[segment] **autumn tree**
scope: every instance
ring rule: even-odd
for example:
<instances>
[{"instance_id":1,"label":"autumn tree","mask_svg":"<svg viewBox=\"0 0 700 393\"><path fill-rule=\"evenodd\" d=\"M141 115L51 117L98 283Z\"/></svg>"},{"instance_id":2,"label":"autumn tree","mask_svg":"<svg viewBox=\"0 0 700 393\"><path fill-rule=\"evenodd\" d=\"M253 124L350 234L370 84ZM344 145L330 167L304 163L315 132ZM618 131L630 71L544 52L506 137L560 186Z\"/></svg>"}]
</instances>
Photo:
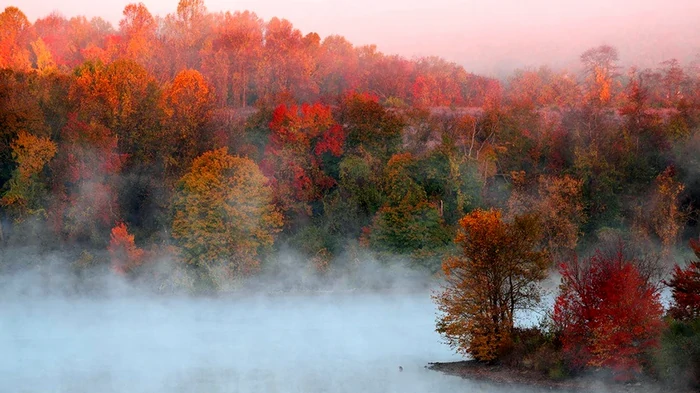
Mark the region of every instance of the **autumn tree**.
<instances>
[{"instance_id":1,"label":"autumn tree","mask_svg":"<svg viewBox=\"0 0 700 393\"><path fill-rule=\"evenodd\" d=\"M173 168L176 174L182 173L190 164L194 158L208 148L214 147L208 145L212 138L207 132L207 126L211 118L215 99L213 89L200 73L195 70L186 70L178 73L174 80L168 85L163 93L160 105L165 116L163 124L165 134L171 145L165 164L166 168Z\"/></svg>"},{"instance_id":2,"label":"autumn tree","mask_svg":"<svg viewBox=\"0 0 700 393\"><path fill-rule=\"evenodd\" d=\"M31 83L29 76L23 73L16 72L9 70L0 70L0 124L3 124L0 128L0 188L11 178L16 164L12 154L12 143L17 140L19 134L22 130L38 137L48 137L48 128L39 102L30 87Z\"/></svg>"},{"instance_id":3,"label":"autumn tree","mask_svg":"<svg viewBox=\"0 0 700 393\"><path fill-rule=\"evenodd\" d=\"M210 18L203 0L179 0L176 13L167 15L164 22L166 32L165 37L169 49L172 50L174 74L186 69L198 69L200 64L200 59L199 52L203 47L211 28L210 23Z\"/></svg>"},{"instance_id":4,"label":"autumn tree","mask_svg":"<svg viewBox=\"0 0 700 393\"><path fill-rule=\"evenodd\" d=\"M580 57L585 69L588 88L588 99L596 105L601 106L605 106L610 103L616 94L617 84L616 79L618 75L617 70L618 53L616 49L608 45L601 45L601 46L587 50Z\"/></svg>"},{"instance_id":5,"label":"autumn tree","mask_svg":"<svg viewBox=\"0 0 700 393\"><path fill-rule=\"evenodd\" d=\"M7 68L18 70L26 70L31 67L30 54L30 44L33 40L33 35L32 26L23 12L16 7L8 6L0 15L0 69Z\"/></svg>"},{"instance_id":6,"label":"autumn tree","mask_svg":"<svg viewBox=\"0 0 700 393\"><path fill-rule=\"evenodd\" d=\"M103 38L95 32L87 19L81 16L72 18L68 20L57 12L53 12L47 16L36 20L33 26L37 36L37 40L31 43L35 67L40 70L51 63L57 68L62 70L71 69L80 64L84 58L81 52L90 44L99 45Z\"/></svg>"},{"instance_id":7,"label":"autumn tree","mask_svg":"<svg viewBox=\"0 0 700 393\"><path fill-rule=\"evenodd\" d=\"M272 189L267 185L268 181L254 162L248 159L228 155L227 147L207 152L195 159L189 172L181 178L173 204L174 218L172 225L173 236L182 250L185 261L192 266L198 268L206 278L209 269L222 265L229 273L230 277L239 277L256 272L260 265L260 252L272 245L276 234L282 225L282 217L272 203Z\"/></svg>"},{"instance_id":8,"label":"autumn tree","mask_svg":"<svg viewBox=\"0 0 700 393\"><path fill-rule=\"evenodd\" d=\"M682 183L675 179L676 171L674 167L669 167L656 177L652 193L634 212L632 225L633 229L639 236L646 237L654 234L661 242L664 252L669 253L671 249L676 243L684 222L685 213L680 206L680 196L685 187Z\"/></svg>"},{"instance_id":9,"label":"autumn tree","mask_svg":"<svg viewBox=\"0 0 700 393\"><path fill-rule=\"evenodd\" d=\"M414 106L433 107L456 105L463 105L463 100L461 88L459 83L463 68L454 63L450 63L436 56L429 57L418 59L415 63L413 70L415 76L411 90L412 94L412 101Z\"/></svg>"},{"instance_id":10,"label":"autumn tree","mask_svg":"<svg viewBox=\"0 0 700 393\"><path fill-rule=\"evenodd\" d=\"M359 82L358 67L359 67L357 54L354 49L353 45L341 36L333 35L325 38L320 45L320 50L317 61L318 69L313 75L322 95L333 97L339 96L346 91L352 90L358 86Z\"/></svg>"},{"instance_id":11,"label":"autumn tree","mask_svg":"<svg viewBox=\"0 0 700 393\"><path fill-rule=\"evenodd\" d=\"M279 103L279 98L286 95L307 100L313 99L318 92L318 88L311 77L315 67L314 59L309 50L313 40L308 40L286 19L272 18L266 25L264 38L263 57L263 62L258 69L258 73L256 78L260 97L273 104Z\"/></svg>"},{"instance_id":12,"label":"autumn tree","mask_svg":"<svg viewBox=\"0 0 700 393\"><path fill-rule=\"evenodd\" d=\"M119 212L115 187L115 177L121 170L125 158L117 152L117 138L109 129L98 123L80 121L76 114L70 114L66 126L62 129L57 158L52 161L51 169L54 174L52 185L52 193L54 197L50 210L49 217L54 229L60 236L69 241L88 242L104 246L109 229Z\"/></svg>"},{"instance_id":13,"label":"autumn tree","mask_svg":"<svg viewBox=\"0 0 700 393\"><path fill-rule=\"evenodd\" d=\"M575 251L581 232L581 227L585 220L585 216L582 189L583 185L582 181L567 175L561 177L547 176L540 176L537 183L536 191L528 192L524 172L512 173L513 190L508 202L509 214L514 215L529 213L537 215L541 221L544 239L550 252L556 257Z\"/></svg>"},{"instance_id":14,"label":"autumn tree","mask_svg":"<svg viewBox=\"0 0 700 393\"><path fill-rule=\"evenodd\" d=\"M692 239L690 242L690 246L694 253L696 259L683 268L677 265L674 267L671 278L666 284L671 288L673 301L669 311L670 315L677 320L692 320L700 318L700 241Z\"/></svg>"},{"instance_id":15,"label":"autumn tree","mask_svg":"<svg viewBox=\"0 0 700 393\"><path fill-rule=\"evenodd\" d=\"M230 104L235 107L244 107L250 104L250 98L253 91L256 72L262 61L263 51L264 22L254 13L247 11L231 13L227 12L214 31L212 40L203 51L203 60L202 71L215 85L220 105ZM262 90L263 86L258 86L256 91Z\"/></svg>"},{"instance_id":16,"label":"autumn tree","mask_svg":"<svg viewBox=\"0 0 700 393\"><path fill-rule=\"evenodd\" d=\"M663 62L662 77L663 93L663 97L665 104L671 107L676 106L681 100L685 98L685 93L687 89L687 77L679 61L675 58Z\"/></svg>"},{"instance_id":17,"label":"autumn tree","mask_svg":"<svg viewBox=\"0 0 700 393\"><path fill-rule=\"evenodd\" d=\"M350 93L343 97L338 112L338 119L340 123L346 125L347 135L347 147L352 152L366 151L385 162L394 154L398 152L401 141L401 133L405 122L399 115L384 108L378 101L377 97L367 94Z\"/></svg>"},{"instance_id":18,"label":"autumn tree","mask_svg":"<svg viewBox=\"0 0 700 393\"><path fill-rule=\"evenodd\" d=\"M628 379L631 373L640 372L645 360L645 353L657 345L663 326L661 318L663 310L659 300L658 287L638 269L641 260L627 256L621 245L615 251L606 253L598 251L588 259L582 260L575 258L559 267L562 278L561 291L556 300L553 317L556 325L560 330L564 353L570 366L576 369L591 367L611 369L617 378Z\"/></svg>"},{"instance_id":19,"label":"autumn tree","mask_svg":"<svg viewBox=\"0 0 700 393\"><path fill-rule=\"evenodd\" d=\"M539 247L541 236L537 219L532 216L518 216L511 222L504 222L500 210L474 210L459 221L460 229L455 241L460 248L460 255L445 259L442 266L447 284L443 291L433 296L441 313L437 321L437 331L445 337L450 346L462 354L471 356L480 361L494 361L511 345L515 312L530 308L539 301L539 291L536 283L545 278L549 260L547 252Z\"/></svg>"},{"instance_id":20,"label":"autumn tree","mask_svg":"<svg viewBox=\"0 0 700 393\"><path fill-rule=\"evenodd\" d=\"M110 236L110 240L108 248L111 260L111 267L114 272L120 275L123 275L131 272L136 268L143 263L144 251L136 246L134 240L134 236L130 234L125 223L121 222L112 228Z\"/></svg>"},{"instance_id":21,"label":"autumn tree","mask_svg":"<svg viewBox=\"0 0 700 393\"><path fill-rule=\"evenodd\" d=\"M12 144L12 155L17 164L16 168L5 192L0 200L0 205L12 211L16 221L22 221L29 216L37 215L46 216L45 208L46 186L45 181L40 176L46 165L55 155L57 151L57 145L49 139L37 137L24 131L20 131L17 138Z\"/></svg>"},{"instance_id":22,"label":"autumn tree","mask_svg":"<svg viewBox=\"0 0 700 393\"><path fill-rule=\"evenodd\" d=\"M127 167L133 163L150 164L157 160L165 148L160 142L164 136L160 134L161 110L158 104L160 93L155 79L144 67L133 61L121 59L106 65L99 62L86 62L75 70L73 83L70 88L69 97L77 108L78 117L83 121L101 123L117 135L119 151L124 154L128 154L129 161Z\"/></svg>"},{"instance_id":23,"label":"autumn tree","mask_svg":"<svg viewBox=\"0 0 700 393\"><path fill-rule=\"evenodd\" d=\"M288 217L312 216L311 203L321 198L322 194L335 184L335 180L324 171L324 156L340 157L344 153L345 132L336 122L331 113L330 107L318 103L313 105L291 106L281 105L276 108L269 125L271 133L265 152L265 158L261 163L264 173L272 180L276 201Z\"/></svg>"},{"instance_id":24,"label":"autumn tree","mask_svg":"<svg viewBox=\"0 0 700 393\"><path fill-rule=\"evenodd\" d=\"M121 33L124 38L122 52L125 58L135 61L144 66L148 65L148 60L152 55L155 48L155 44L157 25L156 21L143 3L133 3L126 5L123 11L123 18L119 23Z\"/></svg>"}]
</instances>

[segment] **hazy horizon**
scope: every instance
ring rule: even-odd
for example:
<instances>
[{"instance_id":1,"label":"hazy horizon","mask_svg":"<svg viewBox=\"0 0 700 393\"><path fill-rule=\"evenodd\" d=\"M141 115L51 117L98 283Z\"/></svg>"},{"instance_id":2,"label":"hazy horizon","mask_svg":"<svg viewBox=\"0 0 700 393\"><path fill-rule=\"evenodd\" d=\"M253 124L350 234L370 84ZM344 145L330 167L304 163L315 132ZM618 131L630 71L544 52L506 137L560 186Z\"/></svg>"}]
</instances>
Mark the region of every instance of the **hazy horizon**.
<instances>
[{"instance_id":1,"label":"hazy horizon","mask_svg":"<svg viewBox=\"0 0 700 393\"><path fill-rule=\"evenodd\" d=\"M655 68L661 62L674 57L687 64L700 53L700 30L695 19L700 13L700 2L685 0L666 2L660 0L620 1L611 4L602 0L559 2L551 0L535 0L526 5L514 0L498 0L488 4L450 0L436 0L426 4L417 0L373 2L366 0L347 1L317 0L244 0L231 3L220 0L206 0L205 4L210 12L249 10L266 20L275 17L288 19L303 33L316 32L323 37L335 34L342 35L355 45L376 44L379 50L388 54L398 54L408 58L435 55L460 64L469 71L491 76L503 76L518 68L546 65L568 68L578 67L578 57L585 49L607 43L619 49L621 64ZM68 3L57 0L25 0L7 4L19 7L32 22L56 10L67 17L82 15L89 17L100 16L117 27L124 7L132 1L126 0L108 3L98 3L85 0L75 0ZM177 0L146 0L142 1L153 15L163 16L176 10Z\"/></svg>"}]
</instances>

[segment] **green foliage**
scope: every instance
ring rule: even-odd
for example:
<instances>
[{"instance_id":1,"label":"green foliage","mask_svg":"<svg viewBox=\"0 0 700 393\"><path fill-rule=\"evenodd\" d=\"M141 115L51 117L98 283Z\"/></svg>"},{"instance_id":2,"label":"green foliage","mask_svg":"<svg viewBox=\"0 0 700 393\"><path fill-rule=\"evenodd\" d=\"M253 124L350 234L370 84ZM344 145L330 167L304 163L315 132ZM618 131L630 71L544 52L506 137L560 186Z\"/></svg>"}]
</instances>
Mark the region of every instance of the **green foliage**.
<instances>
[{"instance_id":1,"label":"green foliage","mask_svg":"<svg viewBox=\"0 0 700 393\"><path fill-rule=\"evenodd\" d=\"M478 172L475 163L467 160L460 159L454 154L446 153L441 149L430 152L425 158L420 159L416 164L417 181L424 189L429 199L437 202L440 206L443 217L447 225L454 225L462 216L475 208L480 206L482 202L481 193L483 185L478 176Z\"/></svg>"},{"instance_id":2,"label":"green foliage","mask_svg":"<svg viewBox=\"0 0 700 393\"><path fill-rule=\"evenodd\" d=\"M447 246L450 242L451 233L444 225L437 209L429 204L424 202L414 205L404 204L394 207L388 206L379 210L371 227L369 243L374 250L396 254L409 254L422 250L434 249Z\"/></svg>"},{"instance_id":3,"label":"green foliage","mask_svg":"<svg viewBox=\"0 0 700 393\"><path fill-rule=\"evenodd\" d=\"M677 388L700 387L700 318L689 321L670 320L661 338L661 344L659 349L655 354L653 358L654 371L664 383Z\"/></svg>"},{"instance_id":4,"label":"green foliage","mask_svg":"<svg viewBox=\"0 0 700 393\"><path fill-rule=\"evenodd\" d=\"M367 153L361 156L347 155L340 163L340 171L339 188L343 196L353 201L363 215L370 217L374 215L384 202L385 197L381 187L382 182L381 175L381 164L373 157Z\"/></svg>"},{"instance_id":5,"label":"green foliage","mask_svg":"<svg viewBox=\"0 0 700 393\"><path fill-rule=\"evenodd\" d=\"M450 242L451 233L445 225L438 209L435 205L428 202L426 193L413 177L417 173L416 162L409 153L392 156L387 165L384 180L387 197L385 205L381 207L375 216L370 228L369 239L369 245L377 251L402 255L408 255L416 252L423 255L415 259L419 261L429 261L434 255L424 253L446 247ZM435 264L433 263L432 270L437 270Z\"/></svg>"},{"instance_id":6,"label":"green foliage","mask_svg":"<svg viewBox=\"0 0 700 393\"><path fill-rule=\"evenodd\" d=\"M566 367L560 343L557 336L553 332L544 330L540 327L533 327L529 328L515 328L513 332L513 339L512 346L502 360L502 363L516 368L532 370L536 371L544 375L553 380L558 380L566 378L569 374L569 370Z\"/></svg>"}]
</instances>

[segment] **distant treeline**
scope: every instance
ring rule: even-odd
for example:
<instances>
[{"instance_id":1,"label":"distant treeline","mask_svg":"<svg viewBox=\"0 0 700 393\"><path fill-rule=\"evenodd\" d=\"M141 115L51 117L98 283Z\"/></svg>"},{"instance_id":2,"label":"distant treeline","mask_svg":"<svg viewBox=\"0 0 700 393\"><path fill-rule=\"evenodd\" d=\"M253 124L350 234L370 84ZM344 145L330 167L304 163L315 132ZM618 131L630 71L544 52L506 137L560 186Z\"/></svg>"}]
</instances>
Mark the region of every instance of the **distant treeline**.
<instances>
[{"instance_id":1,"label":"distant treeline","mask_svg":"<svg viewBox=\"0 0 700 393\"><path fill-rule=\"evenodd\" d=\"M154 18L142 4L127 5L117 31L102 19L66 18L54 13L31 24L17 7L8 7L0 16L0 244L1 265L13 259L9 250L30 246L43 252L73 251L74 266L105 265L124 275L139 275L149 261L166 258L205 280L249 276L274 263L270 255L285 246L295 249L319 275L365 251L382 260L401 259L434 273L445 255L453 253L459 218L479 207L501 209L506 220L525 213L539 217L544 245L556 257L614 236L628 238L673 258L677 242L696 236L700 139L700 68L668 60L655 70L619 69L617 51L608 45L590 49L581 56L583 72L577 75L544 68L518 71L504 83L471 74L459 66L434 57L414 60L380 54L374 46L354 47L340 36L303 35L286 20L263 21L250 12L209 14L201 1L182 0L175 14Z\"/></svg>"}]
</instances>

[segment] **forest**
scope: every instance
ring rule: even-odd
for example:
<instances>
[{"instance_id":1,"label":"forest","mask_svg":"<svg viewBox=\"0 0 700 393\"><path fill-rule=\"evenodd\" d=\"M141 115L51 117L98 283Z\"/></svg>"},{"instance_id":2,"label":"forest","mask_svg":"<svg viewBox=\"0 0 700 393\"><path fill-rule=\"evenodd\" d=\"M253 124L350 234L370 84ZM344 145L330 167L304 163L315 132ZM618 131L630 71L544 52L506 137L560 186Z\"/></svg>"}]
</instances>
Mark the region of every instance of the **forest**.
<instances>
[{"instance_id":1,"label":"forest","mask_svg":"<svg viewBox=\"0 0 700 393\"><path fill-rule=\"evenodd\" d=\"M235 289L249 278L289 268L279 263L279 254L293 251L302 262L294 266L320 278L351 270L366 257L388 264L398 261L452 284L434 297L444 315L436 327L459 352L487 362L502 359L555 358L527 363L555 376L590 367L611 368L622 380L643 369L668 380L682 371L693 384L700 384L700 257L698 222L700 183L700 64L668 59L653 69L623 68L616 48L604 44L581 53L579 70L521 69L502 80L477 75L439 57L409 58L381 53L375 46L355 46L339 35L303 34L286 19L263 20L250 11L209 13L201 0L180 0L176 13L154 17L142 3L127 5L117 27L100 18L66 17L54 12L31 23L19 8L9 6L0 15L0 275L42 264L42 256L60 253L75 276L88 282L93 269L147 283L156 291L213 292ZM553 273L562 275L549 329L522 330L514 325L514 314L540 298L535 284ZM659 296L665 287L672 294L669 307L663 307ZM674 356L690 342L693 349L686 357ZM169 269L156 268L167 260Z\"/></svg>"}]
</instances>

